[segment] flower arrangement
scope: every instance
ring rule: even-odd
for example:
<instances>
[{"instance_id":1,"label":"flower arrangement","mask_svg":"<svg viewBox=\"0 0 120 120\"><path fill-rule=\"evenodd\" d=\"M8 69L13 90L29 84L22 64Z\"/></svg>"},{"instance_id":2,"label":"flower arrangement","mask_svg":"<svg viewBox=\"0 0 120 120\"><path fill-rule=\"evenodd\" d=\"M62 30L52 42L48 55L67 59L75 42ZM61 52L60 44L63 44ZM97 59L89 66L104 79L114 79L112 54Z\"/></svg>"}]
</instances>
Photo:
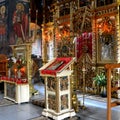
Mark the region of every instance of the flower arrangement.
<instances>
[{"instance_id":1,"label":"flower arrangement","mask_svg":"<svg viewBox=\"0 0 120 120\"><path fill-rule=\"evenodd\" d=\"M8 58L8 62L7 66L8 68L12 68L12 67L16 62L16 61L15 57L10 57Z\"/></svg>"},{"instance_id":2,"label":"flower arrangement","mask_svg":"<svg viewBox=\"0 0 120 120\"><path fill-rule=\"evenodd\" d=\"M16 62L17 68L19 70L26 65L26 60L21 56L19 56Z\"/></svg>"},{"instance_id":3,"label":"flower arrangement","mask_svg":"<svg viewBox=\"0 0 120 120\"><path fill-rule=\"evenodd\" d=\"M12 66L16 64L16 66L18 70L22 68L22 67L26 65L26 60L21 56L20 55L17 59L14 57L12 57L8 58L8 63L7 67L10 68L14 67Z\"/></svg>"},{"instance_id":4,"label":"flower arrangement","mask_svg":"<svg viewBox=\"0 0 120 120\"><path fill-rule=\"evenodd\" d=\"M26 67L26 63L27 63L23 56L21 55L20 54L17 58L15 57L9 57L8 59L8 63L7 67L9 68L8 71L8 76L11 77L12 76L20 78L24 76L25 76Z\"/></svg>"}]
</instances>

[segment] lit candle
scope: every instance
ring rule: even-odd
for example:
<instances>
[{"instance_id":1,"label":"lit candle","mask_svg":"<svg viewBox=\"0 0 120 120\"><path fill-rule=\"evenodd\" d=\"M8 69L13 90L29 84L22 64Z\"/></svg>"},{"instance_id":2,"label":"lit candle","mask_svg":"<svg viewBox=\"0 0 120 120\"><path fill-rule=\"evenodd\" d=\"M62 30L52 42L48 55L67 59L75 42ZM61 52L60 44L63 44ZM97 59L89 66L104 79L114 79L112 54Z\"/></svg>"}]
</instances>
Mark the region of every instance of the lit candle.
<instances>
[{"instance_id":1,"label":"lit candle","mask_svg":"<svg viewBox=\"0 0 120 120\"><path fill-rule=\"evenodd\" d=\"M17 75L17 69L14 69L15 73L15 79Z\"/></svg>"},{"instance_id":2,"label":"lit candle","mask_svg":"<svg viewBox=\"0 0 120 120\"><path fill-rule=\"evenodd\" d=\"M36 10L36 16L38 14L38 10Z\"/></svg>"},{"instance_id":3,"label":"lit candle","mask_svg":"<svg viewBox=\"0 0 120 120\"><path fill-rule=\"evenodd\" d=\"M29 7L29 14L31 14L31 9Z\"/></svg>"}]
</instances>

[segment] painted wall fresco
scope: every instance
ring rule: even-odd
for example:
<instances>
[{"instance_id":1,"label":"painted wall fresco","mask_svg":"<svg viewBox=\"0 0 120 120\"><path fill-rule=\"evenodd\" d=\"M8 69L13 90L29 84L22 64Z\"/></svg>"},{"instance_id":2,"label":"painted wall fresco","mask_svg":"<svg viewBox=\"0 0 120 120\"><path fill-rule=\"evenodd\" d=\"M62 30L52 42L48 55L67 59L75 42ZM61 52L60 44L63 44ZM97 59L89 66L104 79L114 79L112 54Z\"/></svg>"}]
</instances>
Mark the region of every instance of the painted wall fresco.
<instances>
[{"instance_id":1,"label":"painted wall fresco","mask_svg":"<svg viewBox=\"0 0 120 120\"><path fill-rule=\"evenodd\" d=\"M10 29L9 36L9 44L18 44L25 43L27 38L28 38L29 32L29 2L27 1L15 1L15 4L13 4L13 9L10 14L11 14L10 21L11 25L9 29Z\"/></svg>"},{"instance_id":2,"label":"painted wall fresco","mask_svg":"<svg viewBox=\"0 0 120 120\"><path fill-rule=\"evenodd\" d=\"M27 0L1 0L0 3L0 54L5 54L9 56L9 55L13 53L10 52L12 52L10 47L9 46L9 45L13 45L18 43L19 42L24 43L27 38L28 38L29 22L29 1Z\"/></svg>"}]
</instances>

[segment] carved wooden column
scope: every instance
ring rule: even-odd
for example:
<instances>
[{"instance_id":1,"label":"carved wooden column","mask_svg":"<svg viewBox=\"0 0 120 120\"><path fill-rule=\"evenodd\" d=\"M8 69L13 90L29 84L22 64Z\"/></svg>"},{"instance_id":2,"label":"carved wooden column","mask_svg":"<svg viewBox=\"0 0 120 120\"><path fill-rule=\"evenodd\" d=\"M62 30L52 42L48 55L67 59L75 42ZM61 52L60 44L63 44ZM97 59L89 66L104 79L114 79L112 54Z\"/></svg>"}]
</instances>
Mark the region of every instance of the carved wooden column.
<instances>
[{"instance_id":1,"label":"carved wooden column","mask_svg":"<svg viewBox=\"0 0 120 120\"><path fill-rule=\"evenodd\" d=\"M117 32L116 31L117 44L117 62L120 63L120 9L119 4L120 6L120 1L118 0L118 7L117 8L119 12L118 13L116 17L116 30Z\"/></svg>"}]
</instances>

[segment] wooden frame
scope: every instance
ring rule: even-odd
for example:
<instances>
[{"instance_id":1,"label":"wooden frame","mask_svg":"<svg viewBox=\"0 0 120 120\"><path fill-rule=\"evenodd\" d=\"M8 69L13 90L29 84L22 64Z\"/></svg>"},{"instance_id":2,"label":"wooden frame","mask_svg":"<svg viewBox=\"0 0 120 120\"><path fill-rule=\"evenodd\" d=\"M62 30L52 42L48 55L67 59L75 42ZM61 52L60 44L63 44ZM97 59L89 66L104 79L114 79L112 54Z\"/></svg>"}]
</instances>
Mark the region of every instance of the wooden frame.
<instances>
[{"instance_id":1,"label":"wooden frame","mask_svg":"<svg viewBox=\"0 0 120 120\"><path fill-rule=\"evenodd\" d=\"M98 39L98 61L104 63L112 62L112 64L115 60L115 53L114 55L115 51L115 44L111 44L115 42L113 39L115 38L112 39L112 35L108 34L110 35L103 35L99 36L102 38L100 39ZM110 40L108 42L104 42L108 39Z\"/></svg>"},{"instance_id":2,"label":"wooden frame","mask_svg":"<svg viewBox=\"0 0 120 120\"><path fill-rule=\"evenodd\" d=\"M28 69L27 64L28 66L27 59L27 49L26 45L18 45L20 46L16 45L18 46L14 45L12 46L11 46L13 50L13 55L16 59L17 60L19 61L19 59L23 59L26 65L24 65L21 69L20 67L21 72L22 70L25 71L21 73L23 74L20 73L20 77L18 74L19 73L18 70L19 72L17 64L14 64L12 71L15 71L16 68L17 73L13 73L16 74L15 77L17 74L17 78L19 76L20 78L24 78L22 79L27 78L28 80L28 75L27 77L28 73Z\"/></svg>"},{"instance_id":3,"label":"wooden frame","mask_svg":"<svg viewBox=\"0 0 120 120\"><path fill-rule=\"evenodd\" d=\"M116 55L114 54L116 51L115 47L116 45L115 34L114 30L115 32L115 17L113 16L107 16L105 17L96 19L97 27L97 61L100 63L113 63L116 59ZM106 26L110 26L111 27L106 27Z\"/></svg>"}]
</instances>

